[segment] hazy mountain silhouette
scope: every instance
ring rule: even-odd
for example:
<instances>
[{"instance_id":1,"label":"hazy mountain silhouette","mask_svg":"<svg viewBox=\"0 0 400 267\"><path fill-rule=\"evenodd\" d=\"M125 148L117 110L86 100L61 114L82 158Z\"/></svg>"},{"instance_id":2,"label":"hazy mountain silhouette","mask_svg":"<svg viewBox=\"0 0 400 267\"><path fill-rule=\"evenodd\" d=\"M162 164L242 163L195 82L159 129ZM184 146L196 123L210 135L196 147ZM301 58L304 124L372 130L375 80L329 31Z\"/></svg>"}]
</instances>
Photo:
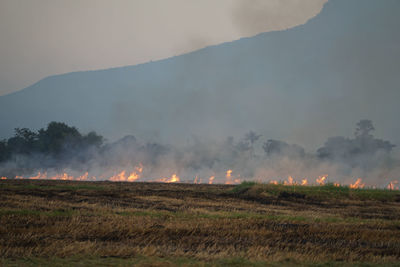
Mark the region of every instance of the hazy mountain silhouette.
<instances>
[{"instance_id":1,"label":"hazy mountain silhouette","mask_svg":"<svg viewBox=\"0 0 400 267\"><path fill-rule=\"evenodd\" d=\"M378 130L377 134L400 145L400 125L398 121L400 93L399 82L400 58L400 18L400 0L329 0L320 14L304 25L284 31L271 32L203 49L187 54L159 61L133 66L96 71L78 72L48 77L29 87L18 92L0 97L0 137L9 136L15 127L39 128L51 121L62 121L76 126L83 131L95 130L109 138L121 137L126 134L133 134L141 138L179 141L192 135L217 137L231 135L240 135L252 128L268 138L274 138L316 147L322 144L327 136L352 134L353 125L362 118L373 119Z\"/></svg>"}]
</instances>

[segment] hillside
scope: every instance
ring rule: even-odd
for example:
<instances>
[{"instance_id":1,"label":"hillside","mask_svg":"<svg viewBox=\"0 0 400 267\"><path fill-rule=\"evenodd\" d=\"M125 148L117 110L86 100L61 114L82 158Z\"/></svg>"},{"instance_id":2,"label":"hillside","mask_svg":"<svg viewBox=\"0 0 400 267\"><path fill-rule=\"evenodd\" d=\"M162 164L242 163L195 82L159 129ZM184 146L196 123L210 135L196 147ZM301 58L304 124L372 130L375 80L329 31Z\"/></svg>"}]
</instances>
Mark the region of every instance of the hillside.
<instances>
[{"instance_id":1,"label":"hillside","mask_svg":"<svg viewBox=\"0 0 400 267\"><path fill-rule=\"evenodd\" d=\"M396 0L330 0L320 14L305 24L285 31L271 32L207 48L187 54L145 64L105 70L70 73L46 78L27 88L15 93L0 97L0 137L8 137L15 127L39 128L51 121L61 121L78 126L81 130L97 130L112 139L128 134L134 134L141 138L154 139L171 142L178 142L193 135L212 137L239 135L252 128L270 138L276 138L311 146L320 145L326 136L349 133L355 122L363 118L373 119L379 129L387 129L380 136L400 144L400 127L398 120L400 92L398 85L398 71L400 67L400 42L398 13L400 9L400 2Z\"/></svg>"}]
</instances>

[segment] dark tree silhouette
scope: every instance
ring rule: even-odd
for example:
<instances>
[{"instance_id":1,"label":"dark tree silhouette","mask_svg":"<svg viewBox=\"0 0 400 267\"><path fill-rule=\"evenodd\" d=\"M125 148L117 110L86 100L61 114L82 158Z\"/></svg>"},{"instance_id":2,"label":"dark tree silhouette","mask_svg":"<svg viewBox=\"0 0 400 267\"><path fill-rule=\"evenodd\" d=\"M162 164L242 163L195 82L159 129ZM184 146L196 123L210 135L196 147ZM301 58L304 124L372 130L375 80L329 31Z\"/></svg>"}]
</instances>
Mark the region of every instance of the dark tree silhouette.
<instances>
[{"instance_id":1,"label":"dark tree silhouette","mask_svg":"<svg viewBox=\"0 0 400 267\"><path fill-rule=\"evenodd\" d=\"M252 131L248 132L245 136L244 140L250 142L250 145L253 146L254 144L262 135L259 135L254 132L255 131Z\"/></svg>"},{"instance_id":2,"label":"dark tree silhouette","mask_svg":"<svg viewBox=\"0 0 400 267\"><path fill-rule=\"evenodd\" d=\"M375 130L375 129L371 120L362 120L357 123L357 127L355 131L355 137L358 138L372 138L372 135L369 133L371 132Z\"/></svg>"},{"instance_id":3,"label":"dark tree silhouette","mask_svg":"<svg viewBox=\"0 0 400 267\"><path fill-rule=\"evenodd\" d=\"M277 155L281 156L296 157L304 157L305 155L305 149L300 146L293 144L289 144L285 142L277 140L273 140L271 139L264 143L263 148L263 149L267 156Z\"/></svg>"},{"instance_id":4,"label":"dark tree silhouette","mask_svg":"<svg viewBox=\"0 0 400 267\"><path fill-rule=\"evenodd\" d=\"M0 162L1 162L5 161L9 159L11 154L7 145L7 141L5 140L1 140L0 143Z\"/></svg>"},{"instance_id":5,"label":"dark tree silhouette","mask_svg":"<svg viewBox=\"0 0 400 267\"><path fill-rule=\"evenodd\" d=\"M357 166L366 169L370 168L379 163L376 158L377 154L381 158L389 155L389 154L395 146L388 141L375 138L371 133L375 129L371 120L362 120L357 123L355 133L355 137L354 139L342 137L343 136L328 138L323 147L319 148L317 151L317 156L322 159L326 159L336 161L340 161L355 167Z\"/></svg>"},{"instance_id":6,"label":"dark tree silhouette","mask_svg":"<svg viewBox=\"0 0 400 267\"><path fill-rule=\"evenodd\" d=\"M14 137L8 139L7 143L8 149L14 153L25 154L29 154L37 150L37 141L38 135L32 131L26 128L16 128Z\"/></svg>"},{"instance_id":7,"label":"dark tree silhouette","mask_svg":"<svg viewBox=\"0 0 400 267\"><path fill-rule=\"evenodd\" d=\"M75 127L71 127L64 123L56 122L52 122L48 124L47 129L40 129L39 131L38 138L42 152L47 153L58 154L65 150L77 148L80 143L82 136L79 132Z\"/></svg>"}]
</instances>

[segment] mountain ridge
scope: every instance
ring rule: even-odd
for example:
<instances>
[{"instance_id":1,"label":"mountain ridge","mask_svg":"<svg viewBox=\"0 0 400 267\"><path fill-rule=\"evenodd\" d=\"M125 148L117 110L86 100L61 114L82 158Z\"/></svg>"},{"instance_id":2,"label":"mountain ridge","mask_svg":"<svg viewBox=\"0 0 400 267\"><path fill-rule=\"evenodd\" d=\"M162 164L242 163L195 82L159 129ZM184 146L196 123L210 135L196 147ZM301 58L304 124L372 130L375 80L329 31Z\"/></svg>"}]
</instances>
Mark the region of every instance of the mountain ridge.
<instances>
[{"instance_id":1,"label":"mountain ridge","mask_svg":"<svg viewBox=\"0 0 400 267\"><path fill-rule=\"evenodd\" d=\"M14 127L25 127L40 128L52 120L65 121L85 130L95 130L113 138L129 133L155 140L170 141L174 139L182 140L193 135L219 137L230 135L239 136L245 131L254 129L271 138L284 139L299 143L310 143L319 136L338 135L352 128L354 123L365 116L374 120L379 128L385 128L383 136L389 138L400 132L400 128L393 126L394 117L385 123L388 113L399 111L392 101L399 94L389 88L396 85L396 70L399 66L395 59L400 59L399 53L390 47L400 44L398 36L392 29L400 25L393 15L399 10L399 4L392 0L386 0L384 5L372 0L331 0L325 5L320 14L303 24L287 30L262 33L255 36L204 48L193 52L156 61L135 65L100 70L82 71L46 77L33 85L14 93L0 97L0 118L4 125L0 131L0 136L7 136ZM388 100L375 92L372 83L383 86ZM371 107L373 98L384 111L378 112ZM320 133L309 133L308 128L323 128ZM4 115L6 111L14 115L13 120ZM383 51L377 51L374 46L383 47ZM354 114L347 116L342 109ZM337 122L325 123L331 118ZM377 66L368 66L372 62ZM368 17L372 14L378 17ZM391 34L395 40L390 40ZM287 105L286 110L281 107Z\"/></svg>"}]
</instances>

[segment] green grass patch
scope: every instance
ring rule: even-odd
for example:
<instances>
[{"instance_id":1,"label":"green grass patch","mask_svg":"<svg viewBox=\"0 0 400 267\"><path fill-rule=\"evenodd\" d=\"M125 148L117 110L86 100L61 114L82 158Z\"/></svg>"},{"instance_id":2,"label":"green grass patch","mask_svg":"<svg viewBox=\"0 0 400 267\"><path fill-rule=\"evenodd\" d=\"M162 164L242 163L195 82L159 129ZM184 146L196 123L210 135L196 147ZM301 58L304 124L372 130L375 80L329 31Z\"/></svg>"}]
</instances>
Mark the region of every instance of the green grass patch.
<instances>
[{"instance_id":1,"label":"green grass patch","mask_svg":"<svg viewBox=\"0 0 400 267\"><path fill-rule=\"evenodd\" d=\"M352 189L347 186L335 186L332 184L328 184L320 186L309 186L274 184L263 184L252 182L244 182L236 186L231 192L232 193L255 198L260 198L260 199L268 197L281 198L305 198L317 200L360 200L367 201L365 200L378 201L398 201L400 198L400 191L395 191L383 189L373 189L369 188L361 189Z\"/></svg>"},{"instance_id":2,"label":"green grass patch","mask_svg":"<svg viewBox=\"0 0 400 267\"><path fill-rule=\"evenodd\" d=\"M245 192L256 185L258 184L255 182L249 181L245 181L240 184L234 187L231 191L231 192L236 193L241 193Z\"/></svg>"}]
</instances>

